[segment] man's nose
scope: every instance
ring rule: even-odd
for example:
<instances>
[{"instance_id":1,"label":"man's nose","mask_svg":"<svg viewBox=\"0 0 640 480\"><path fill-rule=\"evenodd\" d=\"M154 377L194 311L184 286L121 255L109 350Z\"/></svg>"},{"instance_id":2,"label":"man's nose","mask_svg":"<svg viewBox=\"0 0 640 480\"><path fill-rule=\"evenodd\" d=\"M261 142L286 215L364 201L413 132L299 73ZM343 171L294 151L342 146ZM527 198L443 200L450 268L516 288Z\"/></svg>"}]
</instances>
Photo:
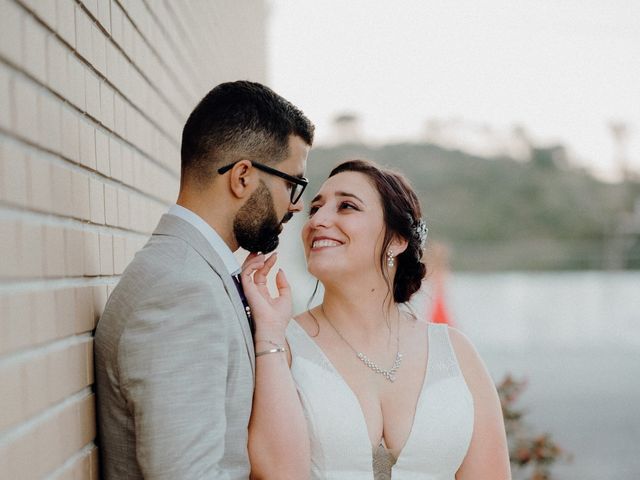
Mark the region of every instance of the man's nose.
<instances>
[{"instance_id":1,"label":"man's nose","mask_svg":"<svg viewBox=\"0 0 640 480\"><path fill-rule=\"evenodd\" d=\"M293 213L297 213L302 211L304 208L304 202L302 197L294 204L290 204L289 211Z\"/></svg>"}]
</instances>

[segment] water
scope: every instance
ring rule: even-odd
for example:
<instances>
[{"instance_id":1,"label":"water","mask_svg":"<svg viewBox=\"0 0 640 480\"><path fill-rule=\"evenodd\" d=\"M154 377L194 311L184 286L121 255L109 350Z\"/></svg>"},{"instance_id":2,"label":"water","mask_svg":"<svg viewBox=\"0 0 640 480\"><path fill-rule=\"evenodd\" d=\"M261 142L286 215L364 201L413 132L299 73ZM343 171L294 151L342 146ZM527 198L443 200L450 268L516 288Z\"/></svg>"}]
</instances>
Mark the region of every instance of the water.
<instances>
[{"instance_id":1,"label":"water","mask_svg":"<svg viewBox=\"0 0 640 480\"><path fill-rule=\"evenodd\" d=\"M573 462L553 467L554 478L561 480L577 479L584 480L640 480L640 272L567 272L555 273L458 274L450 278L447 294L449 308L460 329L468 335L484 359L493 377L498 380L507 372L528 379L528 387L518 403L529 411L525 418L539 432L549 432L554 440L573 454Z\"/></svg>"}]
</instances>

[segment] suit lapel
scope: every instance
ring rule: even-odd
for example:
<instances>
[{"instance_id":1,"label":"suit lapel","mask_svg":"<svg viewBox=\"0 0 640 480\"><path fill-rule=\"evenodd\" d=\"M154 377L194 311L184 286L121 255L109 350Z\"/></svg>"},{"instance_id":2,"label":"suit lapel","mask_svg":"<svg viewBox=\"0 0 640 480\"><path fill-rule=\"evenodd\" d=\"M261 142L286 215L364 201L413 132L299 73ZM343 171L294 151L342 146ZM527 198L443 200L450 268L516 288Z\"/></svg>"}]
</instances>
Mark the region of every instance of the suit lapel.
<instances>
[{"instance_id":1,"label":"suit lapel","mask_svg":"<svg viewBox=\"0 0 640 480\"><path fill-rule=\"evenodd\" d=\"M255 376L255 359L253 339L242 301L235 284L224 263L211 245L201 233L187 221L173 215L165 214L161 218L159 223L153 235L165 235L174 236L183 239L196 250L211 267L214 272L220 277L236 312L236 317L240 324L244 337L248 355L251 363L252 370Z\"/></svg>"}]
</instances>

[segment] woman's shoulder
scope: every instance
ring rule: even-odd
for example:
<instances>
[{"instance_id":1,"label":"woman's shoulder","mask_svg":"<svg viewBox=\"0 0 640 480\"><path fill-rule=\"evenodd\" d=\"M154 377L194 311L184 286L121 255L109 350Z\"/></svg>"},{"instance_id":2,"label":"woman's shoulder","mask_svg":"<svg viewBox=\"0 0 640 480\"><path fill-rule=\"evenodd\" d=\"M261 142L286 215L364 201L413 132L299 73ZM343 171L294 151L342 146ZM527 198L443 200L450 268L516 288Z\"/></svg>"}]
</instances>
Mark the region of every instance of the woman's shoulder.
<instances>
[{"instance_id":1,"label":"woman's shoulder","mask_svg":"<svg viewBox=\"0 0 640 480\"><path fill-rule=\"evenodd\" d=\"M484 396L489 391L494 391L495 387L483 360L470 339L466 335L456 328L447 325L447 329L451 344L466 382L471 392L475 397L479 395Z\"/></svg>"}]
</instances>

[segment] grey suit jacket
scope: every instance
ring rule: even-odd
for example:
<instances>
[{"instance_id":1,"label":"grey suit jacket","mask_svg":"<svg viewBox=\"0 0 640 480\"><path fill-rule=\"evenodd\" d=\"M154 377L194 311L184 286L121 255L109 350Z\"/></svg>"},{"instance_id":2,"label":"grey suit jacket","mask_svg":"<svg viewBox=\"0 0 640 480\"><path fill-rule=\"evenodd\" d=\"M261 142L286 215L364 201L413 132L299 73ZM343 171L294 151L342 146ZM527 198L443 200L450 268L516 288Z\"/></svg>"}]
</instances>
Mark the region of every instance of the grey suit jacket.
<instances>
[{"instance_id":1,"label":"grey suit jacket","mask_svg":"<svg viewBox=\"0 0 640 480\"><path fill-rule=\"evenodd\" d=\"M237 289L223 262L200 232L187 222L175 216L164 215L151 238L126 269L108 301L97 327L95 338L95 361L99 442L103 479L247 479L250 471L247 449L248 430L255 376L254 349L250 330Z\"/></svg>"}]
</instances>

